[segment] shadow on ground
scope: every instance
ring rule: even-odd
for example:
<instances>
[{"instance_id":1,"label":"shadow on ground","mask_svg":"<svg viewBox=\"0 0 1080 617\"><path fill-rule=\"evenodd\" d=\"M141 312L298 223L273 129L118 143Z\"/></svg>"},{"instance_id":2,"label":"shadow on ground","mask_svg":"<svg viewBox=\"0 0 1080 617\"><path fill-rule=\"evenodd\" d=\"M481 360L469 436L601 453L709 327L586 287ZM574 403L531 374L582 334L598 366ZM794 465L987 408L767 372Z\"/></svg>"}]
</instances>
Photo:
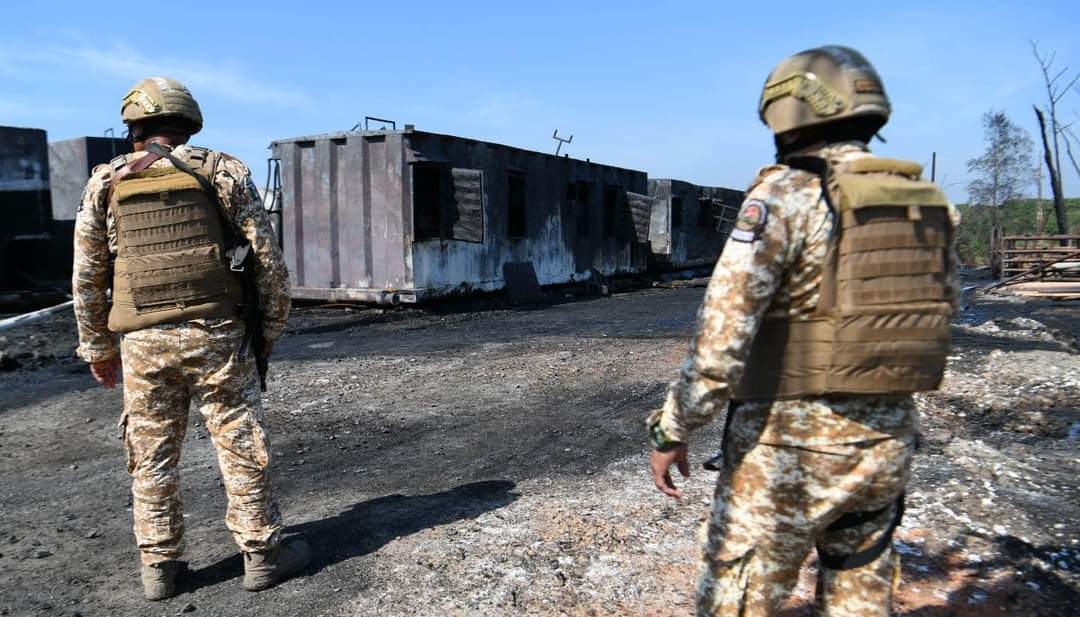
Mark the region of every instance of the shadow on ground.
<instances>
[{"instance_id":1,"label":"shadow on ground","mask_svg":"<svg viewBox=\"0 0 1080 617\"><path fill-rule=\"evenodd\" d=\"M398 494L381 497L357 503L335 516L286 528L287 537L302 537L312 546L313 559L302 575L312 575L331 565L374 552L392 540L444 524L476 517L486 512L504 507L514 502L519 496L513 492L516 483L506 480L493 480L470 483L429 495L407 496ZM237 554L204 568L191 571L186 591L219 584L243 575L242 556Z\"/></svg>"}]
</instances>

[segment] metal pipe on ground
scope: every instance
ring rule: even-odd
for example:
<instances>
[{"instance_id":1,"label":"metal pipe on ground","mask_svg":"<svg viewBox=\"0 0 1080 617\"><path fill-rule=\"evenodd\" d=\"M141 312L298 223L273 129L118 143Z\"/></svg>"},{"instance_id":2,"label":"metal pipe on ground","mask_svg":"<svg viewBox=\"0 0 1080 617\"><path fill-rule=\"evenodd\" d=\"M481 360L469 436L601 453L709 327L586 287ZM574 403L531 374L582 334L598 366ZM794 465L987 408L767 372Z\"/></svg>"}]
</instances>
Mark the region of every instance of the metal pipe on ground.
<instances>
[{"instance_id":1,"label":"metal pipe on ground","mask_svg":"<svg viewBox=\"0 0 1080 617\"><path fill-rule=\"evenodd\" d=\"M0 321L0 331L10 329L22 325L34 322L69 308L70 309L75 301L72 300L50 307L1 320Z\"/></svg>"}]
</instances>

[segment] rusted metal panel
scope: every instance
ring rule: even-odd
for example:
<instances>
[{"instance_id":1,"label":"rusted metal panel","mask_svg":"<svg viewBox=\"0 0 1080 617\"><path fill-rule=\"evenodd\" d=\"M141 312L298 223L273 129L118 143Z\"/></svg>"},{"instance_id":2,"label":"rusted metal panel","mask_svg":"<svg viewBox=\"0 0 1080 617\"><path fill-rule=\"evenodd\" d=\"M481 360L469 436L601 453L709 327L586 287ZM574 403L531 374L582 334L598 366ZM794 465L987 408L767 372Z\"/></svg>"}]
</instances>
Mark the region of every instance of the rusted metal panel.
<instances>
[{"instance_id":1,"label":"rusted metal panel","mask_svg":"<svg viewBox=\"0 0 1080 617\"><path fill-rule=\"evenodd\" d=\"M335 297L364 299L384 296L383 291L412 288L407 274L404 246L405 229L402 219L402 153L400 136L379 132L338 133L276 141L271 146L274 156L281 160L284 251L296 295L314 299Z\"/></svg>"}]
</instances>

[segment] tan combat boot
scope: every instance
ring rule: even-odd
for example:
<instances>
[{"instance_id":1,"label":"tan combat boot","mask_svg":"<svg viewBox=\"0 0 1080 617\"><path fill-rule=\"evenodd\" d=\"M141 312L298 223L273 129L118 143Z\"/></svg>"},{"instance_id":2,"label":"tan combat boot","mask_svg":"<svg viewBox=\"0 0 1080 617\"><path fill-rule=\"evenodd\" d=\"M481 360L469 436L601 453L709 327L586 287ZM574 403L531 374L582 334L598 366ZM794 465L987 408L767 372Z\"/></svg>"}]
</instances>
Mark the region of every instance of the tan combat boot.
<instances>
[{"instance_id":1,"label":"tan combat boot","mask_svg":"<svg viewBox=\"0 0 1080 617\"><path fill-rule=\"evenodd\" d=\"M260 591L271 587L285 580L305 567L310 560L311 552L307 543L302 540L295 540L286 544L284 543L269 551L244 553L245 574L243 584L244 588L249 591Z\"/></svg>"},{"instance_id":2,"label":"tan combat boot","mask_svg":"<svg viewBox=\"0 0 1080 617\"><path fill-rule=\"evenodd\" d=\"M175 580L178 572L183 566L182 562L170 560L142 566L141 575L145 599L152 601L158 601L175 596L177 594Z\"/></svg>"}]
</instances>

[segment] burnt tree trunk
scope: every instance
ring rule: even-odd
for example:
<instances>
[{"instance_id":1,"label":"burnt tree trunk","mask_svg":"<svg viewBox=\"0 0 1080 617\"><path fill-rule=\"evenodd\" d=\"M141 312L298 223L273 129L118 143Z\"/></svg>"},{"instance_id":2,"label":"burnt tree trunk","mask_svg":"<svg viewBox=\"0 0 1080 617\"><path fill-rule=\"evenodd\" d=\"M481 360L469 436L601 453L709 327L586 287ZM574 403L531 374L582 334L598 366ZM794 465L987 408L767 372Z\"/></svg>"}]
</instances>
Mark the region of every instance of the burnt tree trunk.
<instances>
[{"instance_id":1,"label":"burnt tree trunk","mask_svg":"<svg viewBox=\"0 0 1080 617\"><path fill-rule=\"evenodd\" d=\"M1033 106L1040 126L1040 132L1044 149L1044 158L1046 162L1050 177L1054 203L1054 207L1059 234L1068 234L1068 229L1063 192L1059 170L1055 166L1046 129L1046 124L1044 114L1037 106Z\"/></svg>"}]
</instances>

